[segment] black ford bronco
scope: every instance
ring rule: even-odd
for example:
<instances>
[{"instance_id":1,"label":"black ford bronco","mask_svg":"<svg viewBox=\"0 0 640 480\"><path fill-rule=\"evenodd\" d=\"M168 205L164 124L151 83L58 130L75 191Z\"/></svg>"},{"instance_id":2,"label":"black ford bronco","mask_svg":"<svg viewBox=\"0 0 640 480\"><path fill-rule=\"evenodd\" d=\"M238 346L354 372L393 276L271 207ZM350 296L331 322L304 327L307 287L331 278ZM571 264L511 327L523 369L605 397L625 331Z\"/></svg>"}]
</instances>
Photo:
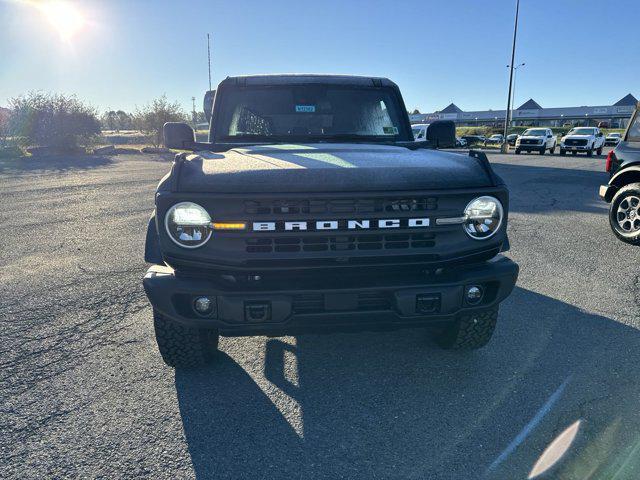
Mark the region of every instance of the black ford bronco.
<instances>
[{"instance_id":1,"label":"black ford bronco","mask_svg":"<svg viewBox=\"0 0 640 480\"><path fill-rule=\"evenodd\" d=\"M482 153L458 154L439 151L435 148L455 143L455 131L450 121L430 125L428 142L414 142L407 112L397 85L384 78L308 75L268 75L227 78L218 86L213 104L208 143L196 142L193 130L186 124L165 124L164 136L167 147L195 152L177 154L170 172L160 181L155 198L156 209L148 225L145 260L152 264L144 278L144 288L153 308L157 344L165 362L172 366L198 366L214 358L219 336L266 335L291 335L314 332L432 327L439 344L446 348L478 348L488 343L496 324L499 303L511 293L517 278L519 266L499 253L507 249L508 190Z\"/></svg>"},{"instance_id":2,"label":"black ford bronco","mask_svg":"<svg viewBox=\"0 0 640 480\"><path fill-rule=\"evenodd\" d=\"M640 103L638 103L625 132L615 149L609 152L606 162L606 170L610 175L610 179L607 185L601 185L599 191L600 198L610 204L609 213L610 227L617 238L632 245L640 246Z\"/></svg>"}]
</instances>

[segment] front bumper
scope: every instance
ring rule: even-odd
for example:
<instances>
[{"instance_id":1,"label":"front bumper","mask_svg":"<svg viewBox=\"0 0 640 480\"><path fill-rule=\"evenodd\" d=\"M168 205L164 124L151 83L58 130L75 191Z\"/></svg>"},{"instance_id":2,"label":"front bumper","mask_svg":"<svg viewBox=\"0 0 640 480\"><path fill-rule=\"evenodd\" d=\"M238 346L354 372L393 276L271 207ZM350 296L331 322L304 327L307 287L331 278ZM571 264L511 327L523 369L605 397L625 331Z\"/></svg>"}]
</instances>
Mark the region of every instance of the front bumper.
<instances>
[{"instance_id":1,"label":"front bumper","mask_svg":"<svg viewBox=\"0 0 640 480\"><path fill-rule=\"evenodd\" d=\"M583 145L566 145L562 144L561 143L560 148L567 151L586 151L592 149L592 148L587 145L581 146Z\"/></svg>"},{"instance_id":2,"label":"front bumper","mask_svg":"<svg viewBox=\"0 0 640 480\"><path fill-rule=\"evenodd\" d=\"M253 335L281 335L320 331L394 329L408 327L417 327L453 321L460 313L488 309L497 305L511 293L518 277L518 265L501 254L489 261L451 270L416 281L395 280L363 287L351 286L340 288L341 278L328 278L321 288L309 288L291 281L291 288L271 290L267 286L243 287L224 285L213 279L178 275L169 267L151 266L143 279L145 291L154 309L173 320L189 325L218 329L220 334L228 336ZM212 299L215 309L209 316L199 316L193 308L193 301L200 296L206 296ZM479 304L470 305L465 301L464 292L469 285L480 285L485 293Z\"/></svg>"},{"instance_id":3,"label":"front bumper","mask_svg":"<svg viewBox=\"0 0 640 480\"><path fill-rule=\"evenodd\" d=\"M546 148L546 144L542 143L543 144L516 144L516 148L520 150L530 151L535 150L537 151Z\"/></svg>"}]
</instances>

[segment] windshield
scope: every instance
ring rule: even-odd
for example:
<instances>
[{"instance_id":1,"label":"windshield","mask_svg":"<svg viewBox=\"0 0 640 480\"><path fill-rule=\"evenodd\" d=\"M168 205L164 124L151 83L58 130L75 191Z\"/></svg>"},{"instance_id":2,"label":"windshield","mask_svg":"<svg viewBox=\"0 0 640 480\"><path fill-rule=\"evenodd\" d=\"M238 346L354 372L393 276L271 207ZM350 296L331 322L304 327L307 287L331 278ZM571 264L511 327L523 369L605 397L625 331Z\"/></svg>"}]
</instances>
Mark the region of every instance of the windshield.
<instances>
[{"instance_id":1,"label":"windshield","mask_svg":"<svg viewBox=\"0 0 640 480\"><path fill-rule=\"evenodd\" d=\"M576 128L569 131L568 135L593 135L594 133L594 129L592 128Z\"/></svg>"},{"instance_id":2,"label":"windshield","mask_svg":"<svg viewBox=\"0 0 640 480\"><path fill-rule=\"evenodd\" d=\"M402 132L404 112L394 90L390 88L368 88L331 85L269 86L230 88L221 97L220 114L215 123L214 132L216 139L223 141L284 141L306 139L319 140L344 139L380 141L411 140Z\"/></svg>"},{"instance_id":3,"label":"windshield","mask_svg":"<svg viewBox=\"0 0 640 480\"><path fill-rule=\"evenodd\" d=\"M545 136L546 134L546 130L542 129L528 129L524 131L523 135L526 136Z\"/></svg>"}]
</instances>

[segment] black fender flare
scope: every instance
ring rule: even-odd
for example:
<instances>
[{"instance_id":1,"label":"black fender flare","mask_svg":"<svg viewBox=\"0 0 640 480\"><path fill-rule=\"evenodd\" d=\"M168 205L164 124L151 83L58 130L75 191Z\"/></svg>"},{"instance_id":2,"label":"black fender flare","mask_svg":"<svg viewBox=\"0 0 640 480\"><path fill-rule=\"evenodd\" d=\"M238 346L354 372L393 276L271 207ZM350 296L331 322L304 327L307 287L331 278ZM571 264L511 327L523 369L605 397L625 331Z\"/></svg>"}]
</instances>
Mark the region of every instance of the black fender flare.
<instances>
[{"instance_id":1,"label":"black fender flare","mask_svg":"<svg viewBox=\"0 0 640 480\"><path fill-rule=\"evenodd\" d=\"M147 228L145 243L145 251L144 256L145 262L160 265L164 264L161 251L156 219L155 209L149 220Z\"/></svg>"},{"instance_id":2,"label":"black fender flare","mask_svg":"<svg viewBox=\"0 0 640 480\"><path fill-rule=\"evenodd\" d=\"M628 184L640 182L640 164L634 164L634 165L621 169L613 175L609 182L610 188L607 193L605 201L610 202L613 197L618 190Z\"/></svg>"}]
</instances>

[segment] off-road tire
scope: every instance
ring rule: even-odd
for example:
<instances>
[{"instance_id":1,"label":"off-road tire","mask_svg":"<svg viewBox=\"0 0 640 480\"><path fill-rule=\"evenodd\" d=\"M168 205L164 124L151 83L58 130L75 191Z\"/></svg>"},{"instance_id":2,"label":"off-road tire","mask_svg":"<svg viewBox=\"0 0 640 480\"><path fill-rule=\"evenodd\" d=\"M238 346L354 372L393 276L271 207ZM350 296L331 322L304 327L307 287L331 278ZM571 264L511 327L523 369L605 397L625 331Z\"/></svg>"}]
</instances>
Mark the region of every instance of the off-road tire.
<instances>
[{"instance_id":1,"label":"off-road tire","mask_svg":"<svg viewBox=\"0 0 640 480\"><path fill-rule=\"evenodd\" d=\"M178 368L195 368L203 366L212 362L217 351L219 336L216 330L197 328L184 325L165 317L154 309L153 316L156 339L159 351L165 363L171 367Z\"/></svg>"},{"instance_id":2,"label":"off-road tire","mask_svg":"<svg viewBox=\"0 0 640 480\"><path fill-rule=\"evenodd\" d=\"M520 149L516 149L515 152L516 155L518 155L522 152L521 151Z\"/></svg>"},{"instance_id":3,"label":"off-road tire","mask_svg":"<svg viewBox=\"0 0 640 480\"><path fill-rule=\"evenodd\" d=\"M601 147L597 149L597 155L602 155L603 149L603 147Z\"/></svg>"},{"instance_id":4,"label":"off-road tire","mask_svg":"<svg viewBox=\"0 0 640 480\"><path fill-rule=\"evenodd\" d=\"M477 349L482 347L488 343L492 336L497 322L499 308L496 307L492 309L471 314L464 314L458 317L454 324L448 326L437 333L435 340L441 347L446 349L469 350Z\"/></svg>"},{"instance_id":5,"label":"off-road tire","mask_svg":"<svg viewBox=\"0 0 640 480\"><path fill-rule=\"evenodd\" d=\"M614 196L611 202L609 213L609 220L611 228L617 238L626 243L633 245L640 245L640 230L630 231L625 231L619 223L617 218L619 207L626 197L628 202L630 196L640 200L640 183L634 183L625 186L618 191ZM636 213L633 219L639 218L640 210L640 205L635 208Z\"/></svg>"},{"instance_id":6,"label":"off-road tire","mask_svg":"<svg viewBox=\"0 0 640 480\"><path fill-rule=\"evenodd\" d=\"M588 150L587 151L586 153L588 157L592 157L593 155L593 148L592 148Z\"/></svg>"},{"instance_id":7,"label":"off-road tire","mask_svg":"<svg viewBox=\"0 0 640 480\"><path fill-rule=\"evenodd\" d=\"M540 155L544 155L546 151L546 147L543 147L539 152Z\"/></svg>"},{"instance_id":8,"label":"off-road tire","mask_svg":"<svg viewBox=\"0 0 640 480\"><path fill-rule=\"evenodd\" d=\"M554 154L555 153L556 145L555 144L549 149L549 153L551 154Z\"/></svg>"}]
</instances>

